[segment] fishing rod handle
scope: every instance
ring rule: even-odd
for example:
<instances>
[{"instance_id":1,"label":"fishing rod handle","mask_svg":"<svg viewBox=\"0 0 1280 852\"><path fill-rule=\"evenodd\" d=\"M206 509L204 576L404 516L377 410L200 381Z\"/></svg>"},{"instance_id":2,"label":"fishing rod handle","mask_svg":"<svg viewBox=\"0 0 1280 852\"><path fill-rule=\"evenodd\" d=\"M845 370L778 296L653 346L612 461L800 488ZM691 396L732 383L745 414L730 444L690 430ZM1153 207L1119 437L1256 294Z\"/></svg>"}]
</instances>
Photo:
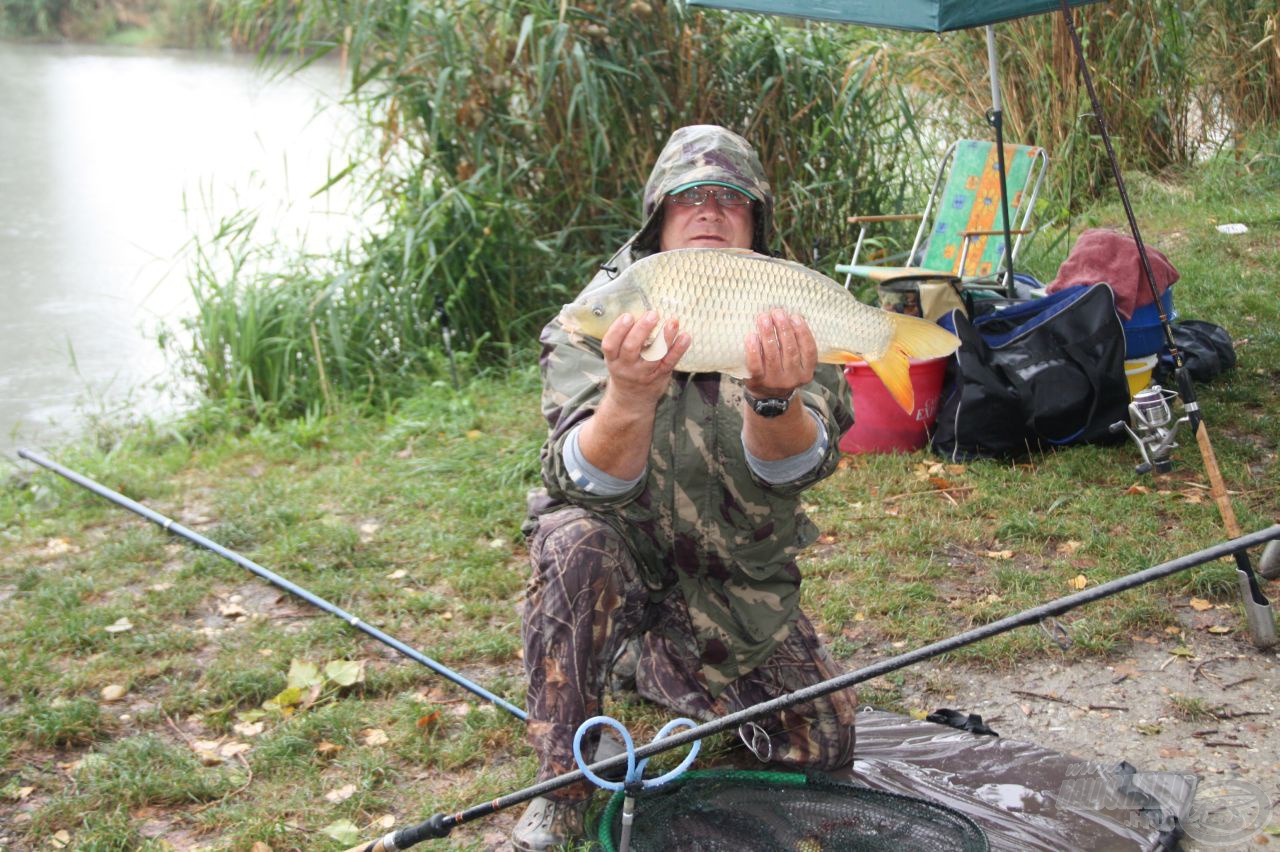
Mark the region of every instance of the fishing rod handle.
<instances>
[{"instance_id":1,"label":"fishing rod handle","mask_svg":"<svg viewBox=\"0 0 1280 852\"><path fill-rule=\"evenodd\" d=\"M389 852L406 849L424 840L446 837L451 831L456 822L448 822L448 818L443 813L437 813L423 823L386 834L382 837L350 848L346 852Z\"/></svg>"}]
</instances>

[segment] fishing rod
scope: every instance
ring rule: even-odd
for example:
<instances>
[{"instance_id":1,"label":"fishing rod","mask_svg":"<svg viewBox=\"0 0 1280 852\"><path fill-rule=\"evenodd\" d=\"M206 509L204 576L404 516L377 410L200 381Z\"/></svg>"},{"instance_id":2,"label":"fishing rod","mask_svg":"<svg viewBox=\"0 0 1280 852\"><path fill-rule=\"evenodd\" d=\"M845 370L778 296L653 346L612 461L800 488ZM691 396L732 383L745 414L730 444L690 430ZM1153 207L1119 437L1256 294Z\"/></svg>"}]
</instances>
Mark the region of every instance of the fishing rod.
<instances>
[{"instance_id":1,"label":"fishing rod","mask_svg":"<svg viewBox=\"0 0 1280 852\"><path fill-rule=\"evenodd\" d=\"M272 584L345 621L353 627L403 655L423 665L477 696L501 708L522 721L527 721L527 714L519 708L391 636L322 598L246 558L123 495L30 450L20 449L18 455L158 525L164 530L212 552L242 567Z\"/></svg>"},{"instance_id":2,"label":"fishing rod","mask_svg":"<svg viewBox=\"0 0 1280 852\"><path fill-rule=\"evenodd\" d=\"M1073 44L1074 50L1108 156L1111 169L1141 261L1144 274L1163 329L1166 345L1174 362L1174 372L1190 427L1196 438L1210 484L1210 491L1229 537L1238 537L1241 533L1195 394L1191 378L1175 341L1171 322L1164 308L1147 251L1140 232L1111 140L1107 124L1084 54L1083 46L1073 20L1067 0L1060 0L1060 7ZM1262 592L1246 551L1240 549L1234 553L1241 596L1251 637L1257 647L1265 649L1278 644L1275 622L1269 600Z\"/></svg>"},{"instance_id":3,"label":"fishing rod","mask_svg":"<svg viewBox=\"0 0 1280 852\"><path fill-rule=\"evenodd\" d=\"M994 636L1068 612L1073 609L1269 541L1280 540L1280 524L1261 530L1081 591L883 661L755 705L679 733L670 734L627 754L618 755L586 767L597 775L627 767L630 760L638 761L728 730L798 704L818 698ZM388 852L405 849L422 841L446 837L454 827L586 779L586 773L580 768L511 794L450 814L437 813L422 823L393 832L351 848L348 852Z\"/></svg>"}]
</instances>

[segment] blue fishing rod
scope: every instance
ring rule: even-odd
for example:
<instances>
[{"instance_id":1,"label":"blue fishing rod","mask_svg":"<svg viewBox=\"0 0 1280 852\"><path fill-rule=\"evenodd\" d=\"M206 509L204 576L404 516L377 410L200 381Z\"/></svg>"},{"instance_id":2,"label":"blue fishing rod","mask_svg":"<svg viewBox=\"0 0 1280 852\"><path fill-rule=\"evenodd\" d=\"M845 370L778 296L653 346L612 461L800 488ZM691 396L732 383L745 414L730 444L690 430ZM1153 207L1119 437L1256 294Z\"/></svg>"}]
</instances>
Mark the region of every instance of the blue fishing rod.
<instances>
[{"instance_id":1,"label":"blue fishing rod","mask_svg":"<svg viewBox=\"0 0 1280 852\"><path fill-rule=\"evenodd\" d=\"M372 638L430 669L464 689L506 711L521 721L527 721L526 712L409 646L333 604L241 555L115 491L30 450L20 449L18 455L156 524L166 531L208 550L234 563L278 587L298 597L319 609L336 616Z\"/></svg>"}]
</instances>

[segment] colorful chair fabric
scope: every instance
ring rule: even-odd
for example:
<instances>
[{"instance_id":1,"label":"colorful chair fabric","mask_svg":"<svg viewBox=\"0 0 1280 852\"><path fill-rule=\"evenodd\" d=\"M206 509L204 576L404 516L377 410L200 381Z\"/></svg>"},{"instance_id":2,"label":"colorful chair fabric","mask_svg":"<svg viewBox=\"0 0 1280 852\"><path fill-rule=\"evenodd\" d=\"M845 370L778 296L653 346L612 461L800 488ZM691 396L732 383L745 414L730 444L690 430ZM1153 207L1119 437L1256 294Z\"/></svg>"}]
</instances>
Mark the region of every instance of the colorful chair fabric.
<instances>
[{"instance_id":1,"label":"colorful chair fabric","mask_svg":"<svg viewBox=\"0 0 1280 852\"><path fill-rule=\"evenodd\" d=\"M977 282L992 283L1004 266L1004 240L997 149L994 141L958 140L946 152L925 209L921 214L849 217L848 221L861 227L851 262L834 267L838 273L846 273L846 288L854 275L884 284L901 278L948 278L968 284ZM1047 153L1037 146L1005 145L1005 156L1014 259L1028 227L1047 164ZM907 258L917 259L913 265L898 267L857 264L868 224L878 222L919 218L921 223Z\"/></svg>"}]
</instances>

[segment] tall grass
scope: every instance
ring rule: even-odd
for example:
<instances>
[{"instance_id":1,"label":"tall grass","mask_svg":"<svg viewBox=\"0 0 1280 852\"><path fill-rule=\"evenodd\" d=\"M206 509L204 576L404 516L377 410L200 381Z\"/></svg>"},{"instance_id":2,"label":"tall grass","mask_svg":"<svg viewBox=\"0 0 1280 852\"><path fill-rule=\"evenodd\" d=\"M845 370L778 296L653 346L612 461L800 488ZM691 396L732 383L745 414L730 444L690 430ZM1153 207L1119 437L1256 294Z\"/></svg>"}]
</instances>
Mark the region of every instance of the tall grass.
<instances>
[{"instance_id":1,"label":"tall grass","mask_svg":"<svg viewBox=\"0 0 1280 852\"><path fill-rule=\"evenodd\" d=\"M231 277L201 276L196 283L201 312L195 371L209 394L293 412L335 396L378 401L398 394L404 379L442 366L437 304L452 321L454 345L471 364L505 366L528 355L540 327L638 225L643 184L653 160L673 128L708 121L737 129L758 145L779 195L779 247L792 256L808 258L812 247L847 244L846 213L895 207L918 180L919 146L910 112L883 65L884 49L850 28L788 27L776 19L690 13L679 4L562 5L551 0L458 0L446 3L240 4L241 35L280 55L335 48L330 32L341 31L355 94L380 136L383 167L374 177L386 224L323 277L311 265L247 274L248 264L233 263ZM208 250L242 254L241 231L231 227Z\"/></svg>"}]
</instances>

